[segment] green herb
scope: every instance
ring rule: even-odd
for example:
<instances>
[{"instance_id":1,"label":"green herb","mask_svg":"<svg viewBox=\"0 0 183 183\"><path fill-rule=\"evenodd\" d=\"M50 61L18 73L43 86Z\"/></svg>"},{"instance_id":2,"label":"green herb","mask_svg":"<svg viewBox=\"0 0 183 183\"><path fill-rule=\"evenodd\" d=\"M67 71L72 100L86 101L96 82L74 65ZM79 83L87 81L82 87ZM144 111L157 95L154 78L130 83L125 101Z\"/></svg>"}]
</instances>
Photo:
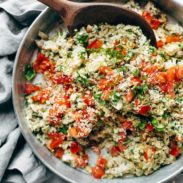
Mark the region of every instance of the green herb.
<instances>
[{"instance_id":1,"label":"green herb","mask_svg":"<svg viewBox=\"0 0 183 183\"><path fill-rule=\"evenodd\" d=\"M127 66L123 66L119 68L118 69L119 73L121 71L125 72L128 71L128 67Z\"/></svg>"},{"instance_id":2,"label":"green herb","mask_svg":"<svg viewBox=\"0 0 183 183\"><path fill-rule=\"evenodd\" d=\"M154 53L156 49L155 47L150 46L149 51L151 52L149 53Z\"/></svg>"},{"instance_id":3,"label":"green herb","mask_svg":"<svg viewBox=\"0 0 183 183\"><path fill-rule=\"evenodd\" d=\"M101 120L99 120L98 123L99 126L103 126L104 122Z\"/></svg>"},{"instance_id":4,"label":"green herb","mask_svg":"<svg viewBox=\"0 0 183 183\"><path fill-rule=\"evenodd\" d=\"M116 50L111 48L107 48L105 51L106 54L110 56L110 58L114 58L119 59L125 58L124 57L120 52Z\"/></svg>"},{"instance_id":5,"label":"green herb","mask_svg":"<svg viewBox=\"0 0 183 183\"><path fill-rule=\"evenodd\" d=\"M88 75L87 74L83 75L84 74L81 75L78 71L78 75L76 79L76 80L83 85L88 86L89 82L88 79Z\"/></svg>"},{"instance_id":6,"label":"green herb","mask_svg":"<svg viewBox=\"0 0 183 183\"><path fill-rule=\"evenodd\" d=\"M78 33L76 36L77 41L85 47L89 46L88 45L88 34L85 32L81 33Z\"/></svg>"},{"instance_id":7,"label":"green herb","mask_svg":"<svg viewBox=\"0 0 183 183\"><path fill-rule=\"evenodd\" d=\"M86 50L82 50L84 51L79 52L79 57L84 60L86 58L87 54Z\"/></svg>"},{"instance_id":8,"label":"green herb","mask_svg":"<svg viewBox=\"0 0 183 183\"><path fill-rule=\"evenodd\" d=\"M58 131L66 135L68 130L68 127L66 126L59 128Z\"/></svg>"},{"instance_id":9,"label":"green herb","mask_svg":"<svg viewBox=\"0 0 183 183\"><path fill-rule=\"evenodd\" d=\"M29 81L30 81L36 76L36 72L35 72L30 64L26 64L28 65L25 65L24 74L25 74L25 78Z\"/></svg>"},{"instance_id":10,"label":"green herb","mask_svg":"<svg viewBox=\"0 0 183 183\"><path fill-rule=\"evenodd\" d=\"M127 61L131 60L131 59L135 54L135 53L131 51L130 50L125 58Z\"/></svg>"},{"instance_id":11,"label":"green herb","mask_svg":"<svg viewBox=\"0 0 183 183\"><path fill-rule=\"evenodd\" d=\"M157 131L163 131L165 127L164 126L163 124L158 124L157 118L156 120L155 117L152 121L153 126L154 126Z\"/></svg>"},{"instance_id":12,"label":"green herb","mask_svg":"<svg viewBox=\"0 0 183 183\"><path fill-rule=\"evenodd\" d=\"M121 98L121 95L120 94L115 91L117 90L113 90L112 95L112 102L116 104L117 103L118 103Z\"/></svg>"},{"instance_id":13,"label":"green herb","mask_svg":"<svg viewBox=\"0 0 183 183\"><path fill-rule=\"evenodd\" d=\"M143 85L138 86L140 85L135 86L134 89L136 94L141 96L142 95L148 90L148 86L145 84L141 84Z\"/></svg>"},{"instance_id":14,"label":"green herb","mask_svg":"<svg viewBox=\"0 0 183 183\"><path fill-rule=\"evenodd\" d=\"M94 97L96 101L97 100L100 104L104 105L105 103L105 101L101 99L102 94L98 93L94 93Z\"/></svg>"},{"instance_id":15,"label":"green herb","mask_svg":"<svg viewBox=\"0 0 183 183\"><path fill-rule=\"evenodd\" d=\"M140 74L140 70L138 69L136 69L133 73L134 76L138 77Z\"/></svg>"},{"instance_id":16,"label":"green herb","mask_svg":"<svg viewBox=\"0 0 183 183\"><path fill-rule=\"evenodd\" d=\"M169 114L166 110L163 115L162 114L163 119L167 119L169 115Z\"/></svg>"},{"instance_id":17,"label":"green herb","mask_svg":"<svg viewBox=\"0 0 183 183\"><path fill-rule=\"evenodd\" d=\"M142 130L145 128L146 124L146 122L145 121L141 121L138 125L138 127Z\"/></svg>"},{"instance_id":18,"label":"green herb","mask_svg":"<svg viewBox=\"0 0 183 183\"><path fill-rule=\"evenodd\" d=\"M160 124L156 127L157 132L158 131L164 131L165 128L164 125Z\"/></svg>"},{"instance_id":19,"label":"green herb","mask_svg":"<svg viewBox=\"0 0 183 183\"><path fill-rule=\"evenodd\" d=\"M183 98L176 98L176 101L180 103L183 102Z\"/></svg>"}]
</instances>

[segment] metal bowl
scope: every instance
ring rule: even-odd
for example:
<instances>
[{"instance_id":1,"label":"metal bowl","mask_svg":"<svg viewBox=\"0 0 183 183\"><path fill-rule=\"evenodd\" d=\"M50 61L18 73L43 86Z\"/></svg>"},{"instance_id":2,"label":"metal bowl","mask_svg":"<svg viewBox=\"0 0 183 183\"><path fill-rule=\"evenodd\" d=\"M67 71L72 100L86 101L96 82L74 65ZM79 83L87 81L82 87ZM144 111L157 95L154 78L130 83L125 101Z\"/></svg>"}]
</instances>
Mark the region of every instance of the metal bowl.
<instances>
[{"instance_id":1,"label":"metal bowl","mask_svg":"<svg viewBox=\"0 0 183 183\"><path fill-rule=\"evenodd\" d=\"M30 63L31 57L32 59L33 54L36 49L35 40L37 37L39 30L49 33L50 31L60 23L60 19L56 13L49 9L47 9L40 14L40 15L34 22L29 29L22 42L17 53L14 69L13 78L13 99L14 107L22 133L34 152L37 156L49 169L62 178L70 182L75 183L97 183L101 182L106 183L124 183L122 182L129 183L158 183L166 181L178 174L183 170L183 155L176 161L173 164L163 167L154 173L148 176L137 177L133 177L121 179L107 179L99 180L95 179L91 176L79 170L73 168L65 164L53 156L46 147L43 146L34 136L28 126L25 119L24 109L24 100L23 91L25 80L23 74L23 69L25 64Z\"/></svg>"}]
</instances>

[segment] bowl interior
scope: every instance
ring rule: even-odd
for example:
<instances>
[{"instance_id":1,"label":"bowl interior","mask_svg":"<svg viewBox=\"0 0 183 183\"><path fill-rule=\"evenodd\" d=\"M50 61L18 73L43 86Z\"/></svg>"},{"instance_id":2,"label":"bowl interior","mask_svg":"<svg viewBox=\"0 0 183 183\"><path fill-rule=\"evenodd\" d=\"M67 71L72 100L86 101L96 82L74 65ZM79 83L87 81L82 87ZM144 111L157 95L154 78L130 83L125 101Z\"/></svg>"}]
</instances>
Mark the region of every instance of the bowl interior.
<instances>
[{"instance_id":1,"label":"bowl interior","mask_svg":"<svg viewBox=\"0 0 183 183\"><path fill-rule=\"evenodd\" d=\"M156 183L163 182L171 178L179 173L183 170L183 155L177 161L170 165L164 167L152 174L152 175L140 177L133 177L121 179L114 179L110 180L108 179L98 180L93 178L89 175L71 167L63 163L52 155L34 136L28 126L26 122L23 107L24 109L24 102L23 91L25 80L23 74L23 69L25 64L29 63L36 49L35 40L37 37L39 30L48 33L51 31L61 23L60 17L56 13L49 9L46 9L36 20L32 25L25 36L21 44L18 52L16 58L16 62L14 67L13 82L13 99L15 111L18 119L21 130L26 140L29 144L34 152L41 161L51 170L59 176L70 182L76 183L80 182L81 183L97 183L101 182L106 183L124 183L122 182L129 183Z\"/></svg>"}]
</instances>

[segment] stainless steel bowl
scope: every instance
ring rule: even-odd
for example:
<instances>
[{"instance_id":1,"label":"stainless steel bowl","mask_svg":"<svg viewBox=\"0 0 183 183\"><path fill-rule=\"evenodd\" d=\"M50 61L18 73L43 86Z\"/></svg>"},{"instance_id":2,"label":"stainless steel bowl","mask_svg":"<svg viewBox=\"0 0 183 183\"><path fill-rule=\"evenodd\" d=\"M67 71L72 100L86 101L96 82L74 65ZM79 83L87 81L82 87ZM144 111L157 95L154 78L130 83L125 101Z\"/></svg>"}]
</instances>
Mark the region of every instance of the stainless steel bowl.
<instances>
[{"instance_id":1,"label":"stainless steel bowl","mask_svg":"<svg viewBox=\"0 0 183 183\"><path fill-rule=\"evenodd\" d=\"M37 37L39 29L47 33L51 31L54 27L58 26L60 19L56 13L49 9L46 9L34 22L29 29L22 42L20 46L17 54L14 68L13 79L13 99L14 107L22 133L34 152L41 161L52 171L59 176L70 182L75 183L100 183L98 182L109 183L158 183L166 181L178 174L183 170L183 155L177 161L170 165L163 167L151 175L147 176L139 177L134 177L122 179L115 179L109 180L111 179L98 180L93 178L89 175L80 171L81 170L74 169L67 165L63 163L52 155L34 136L28 126L26 122L23 107L24 109L24 102L23 91L25 80L23 74L23 68L25 64L30 62L34 52L36 49L35 40Z\"/></svg>"}]
</instances>

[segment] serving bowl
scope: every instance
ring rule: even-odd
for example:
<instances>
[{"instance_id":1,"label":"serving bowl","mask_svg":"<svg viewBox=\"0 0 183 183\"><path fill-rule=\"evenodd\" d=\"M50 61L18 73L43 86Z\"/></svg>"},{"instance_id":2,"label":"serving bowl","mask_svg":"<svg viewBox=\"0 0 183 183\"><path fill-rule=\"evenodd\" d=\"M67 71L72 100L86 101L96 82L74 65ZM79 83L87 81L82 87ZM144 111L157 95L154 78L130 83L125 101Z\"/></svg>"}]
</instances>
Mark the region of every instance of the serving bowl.
<instances>
[{"instance_id":1,"label":"serving bowl","mask_svg":"<svg viewBox=\"0 0 183 183\"><path fill-rule=\"evenodd\" d=\"M151 175L139 177L133 177L113 179L104 179L98 180L87 174L78 169L75 169L65 164L52 155L47 148L42 145L35 137L32 133L26 122L23 107L24 109L24 94L23 96L24 90L25 80L23 71L25 64L30 63L34 54L36 50L35 39L37 39L38 32L41 31L47 33L51 32L54 28L58 27L61 23L60 18L55 12L48 8L43 11L37 19L36 19L27 32L18 50L14 67L13 78L13 100L15 112L23 135L29 144L36 155L49 169L62 178L70 182L75 183L100 183L98 182L107 183L147 183L145 182L152 183L159 183L164 182L170 179L180 173L183 169L183 156L179 157L173 164L163 167Z\"/></svg>"}]
</instances>

